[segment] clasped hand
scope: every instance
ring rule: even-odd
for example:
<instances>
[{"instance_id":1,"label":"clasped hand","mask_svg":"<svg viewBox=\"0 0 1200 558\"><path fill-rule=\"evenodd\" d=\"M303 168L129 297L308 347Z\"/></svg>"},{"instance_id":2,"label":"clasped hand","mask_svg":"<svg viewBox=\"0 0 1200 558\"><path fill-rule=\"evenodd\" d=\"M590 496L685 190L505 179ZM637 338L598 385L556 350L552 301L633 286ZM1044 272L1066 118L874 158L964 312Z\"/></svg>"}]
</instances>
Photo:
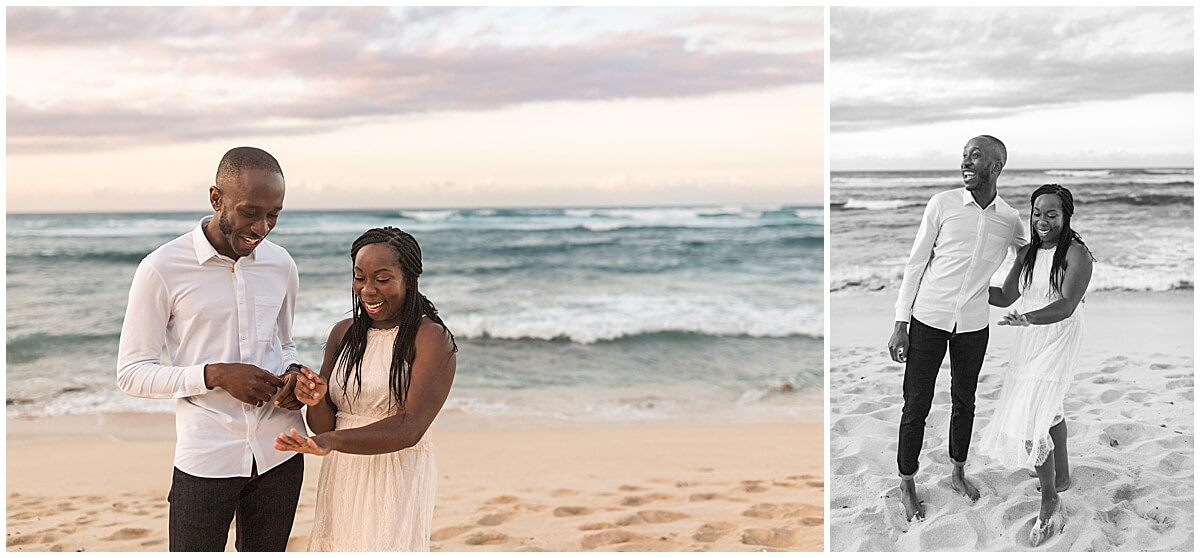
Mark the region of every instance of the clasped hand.
<instances>
[{"instance_id":1,"label":"clasped hand","mask_svg":"<svg viewBox=\"0 0 1200 558\"><path fill-rule=\"evenodd\" d=\"M1029 326L1031 324L1026 316L1016 311L1010 311L1003 319L998 322L998 325L1023 326Z\"/></svg>"},{"instance_id":2,"label":"clasped hand","mask_svg":"<svg viewBox=\"0 0 1200 558\"><path fill-rule=\"evenodd\" d=\"M275 402L275 406L291 410L299 410L303 405L314 406L320 403L324 398L328 389L327 381L306 366L301 366L301 371L285 374L285 381Z\"/></svg>"}]
</instances>

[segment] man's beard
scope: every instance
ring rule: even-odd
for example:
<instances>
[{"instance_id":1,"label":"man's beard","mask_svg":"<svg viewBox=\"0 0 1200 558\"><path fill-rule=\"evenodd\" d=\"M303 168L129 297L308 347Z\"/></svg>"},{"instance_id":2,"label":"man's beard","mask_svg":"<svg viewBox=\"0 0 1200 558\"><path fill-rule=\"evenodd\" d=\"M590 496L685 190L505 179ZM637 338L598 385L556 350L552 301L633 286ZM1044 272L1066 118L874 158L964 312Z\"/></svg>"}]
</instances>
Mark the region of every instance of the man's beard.
<instances>
[{"instance_id":1,"label":"man's beard","mask_svg":"<svg viewBox=\"0 0 1200 558\"><path fill-rule=\"evenodd\" d=\"M221 233L227 236L232 235L233 231L232 227L227 220L224 211L222 211L219 216L218 221L218 226Z\"/></svg>"}]
</instances>

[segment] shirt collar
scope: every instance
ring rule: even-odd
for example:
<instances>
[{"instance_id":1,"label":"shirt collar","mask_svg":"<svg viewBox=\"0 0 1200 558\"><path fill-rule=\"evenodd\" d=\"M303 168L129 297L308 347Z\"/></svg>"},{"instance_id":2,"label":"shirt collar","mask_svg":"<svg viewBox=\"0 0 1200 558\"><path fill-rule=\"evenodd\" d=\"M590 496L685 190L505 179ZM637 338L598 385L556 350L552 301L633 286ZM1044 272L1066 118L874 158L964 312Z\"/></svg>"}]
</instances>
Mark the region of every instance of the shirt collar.
<instances>
[{"instance_id":1,"label":"shirt collar","mask_svg":"<svg viewBox=\"0 0 1200 558\"><path fill-rule=\"evenodd\" d=\"M219 254L208 240L203 230L214 217L212 216L206 216L200 220L197 227L193 232L193 241L198 263L202 265L211 259L216 258L227 258ZM244 258L252 261L256 260L257 248Z\"/></svg>"},{"instance_id":2,"label":"shirt collar","mask_svg":"<svg viewBox=\"0 0 1200 558\"><path fill-rule=\"evenodd\" d=\"M974 204L978 206L972 194L965 187L961 188L962 202L964 206ZM997 211L1007 205L1001 198L998 191L991 203L987 207L981 208L985 211L990 208L994 207Z\"/></svg>"}]
</instances>

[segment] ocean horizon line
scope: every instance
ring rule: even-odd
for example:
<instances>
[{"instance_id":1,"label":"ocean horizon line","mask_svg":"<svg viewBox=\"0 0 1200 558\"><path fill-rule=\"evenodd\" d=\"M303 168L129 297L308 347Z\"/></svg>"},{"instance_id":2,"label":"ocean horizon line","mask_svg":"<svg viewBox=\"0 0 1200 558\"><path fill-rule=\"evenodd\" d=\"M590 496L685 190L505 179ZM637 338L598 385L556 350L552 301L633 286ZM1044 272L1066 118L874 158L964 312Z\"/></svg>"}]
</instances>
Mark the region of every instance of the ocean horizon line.
<instances>
[{"instance_id":1,"label":"ocean horizon line","mask_svg":"<svg viewBox=\"0 0 1200 558\"><path fill-rule=\"evenodd\" d=\"M1194 166L1159 165L1161 166L1113 166L1079 167L1060 166L1046 167L1005 167L1005 171L1039 172L1052 171L1093 171L1110 170L1125 171L1148 170L1189 170L1194 171ZM958 169L951 167L940 167L938 168L912 169L831 169L829 173L919 173L942 172L953 172Z\"/></svg>"},{"instance_id":2,"label":"ocean horizon line","mask_svg":"<svg viewBox=\"0 0 1200 558\"><path fill-rule=\"evenodd\" d=\"M515 211L530 210L619 209L645 209L668 208L690 209L701 208L716 208L733 206L744 207L783 207L822 208L825 204L824 200L815 202L742 202L679 204L620 204L509 206L499 205L461 206L387 207L333 208L284 208L287 213L358 213L400 211L460 211L505 210ZM20 216L59 215L148 215L210 213L211 209L114 210L10 211L6 209L5 215Z\"/></svg>"}]
</instances>

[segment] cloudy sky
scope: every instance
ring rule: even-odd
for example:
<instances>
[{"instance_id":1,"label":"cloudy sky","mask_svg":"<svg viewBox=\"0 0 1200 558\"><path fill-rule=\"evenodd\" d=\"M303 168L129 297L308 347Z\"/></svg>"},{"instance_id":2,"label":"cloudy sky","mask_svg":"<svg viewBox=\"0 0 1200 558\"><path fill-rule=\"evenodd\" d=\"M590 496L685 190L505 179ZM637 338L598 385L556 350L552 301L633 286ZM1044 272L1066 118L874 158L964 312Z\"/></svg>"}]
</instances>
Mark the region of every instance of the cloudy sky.
<instances>
[{"instance_id":1,"label":"cloudy sky","mask_svg":"<svg viewBox=\"0 0 1200 558\"><path fill-rule=\"evenodd\" d=\"M1194 110L1193 8L832 8L830 15L830 164L833 171L957 168L963 144L974 135L991 134L1008 144L1010 168L1081 168L1169 166L1193 166Z\"/></svg>"},{"instance_id":2,"label":"cloudy sky","mask_svg":"<svg viewBox=\"0 0 1200 558\"><path fill-rule=\"evenodd\" d=\"M719 9L711 8L483 8L10 8L6 8L7 211L207 209L206 192L223 151L242 144L265 148L279 159L288 180L288 208L451 207L745 203L820 203L824 178L824 25L822 8Z\"/></svg>"}]
</instances>

